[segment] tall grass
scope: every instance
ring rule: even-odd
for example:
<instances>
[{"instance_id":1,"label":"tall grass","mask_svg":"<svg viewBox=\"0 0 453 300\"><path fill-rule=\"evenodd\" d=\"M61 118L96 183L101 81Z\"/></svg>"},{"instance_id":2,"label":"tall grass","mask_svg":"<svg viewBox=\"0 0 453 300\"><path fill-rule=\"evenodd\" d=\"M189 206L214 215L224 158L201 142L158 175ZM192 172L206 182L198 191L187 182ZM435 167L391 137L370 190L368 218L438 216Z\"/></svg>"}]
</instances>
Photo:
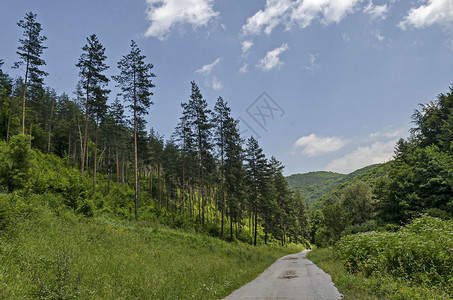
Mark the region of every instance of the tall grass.
<instances>
[{"instance_id":1,"label":"tall grass","mask_svg":"<svg viewBox=\"0 0 453 300\"><path fill-rule=\"evenodd\" d=\"M220 299L255 277L279 257L300 250L295 248L259 247L226 242L200 234L184 232L162 227L152 226L145 222L130 222L104 215L89 219L59 206L51 208L54 196L35 195L25 198L13 195L0 195L0 215L9 216L0 233L0 298L9 299L29 298L54 299Z\"/></svg>"}]
</instances>

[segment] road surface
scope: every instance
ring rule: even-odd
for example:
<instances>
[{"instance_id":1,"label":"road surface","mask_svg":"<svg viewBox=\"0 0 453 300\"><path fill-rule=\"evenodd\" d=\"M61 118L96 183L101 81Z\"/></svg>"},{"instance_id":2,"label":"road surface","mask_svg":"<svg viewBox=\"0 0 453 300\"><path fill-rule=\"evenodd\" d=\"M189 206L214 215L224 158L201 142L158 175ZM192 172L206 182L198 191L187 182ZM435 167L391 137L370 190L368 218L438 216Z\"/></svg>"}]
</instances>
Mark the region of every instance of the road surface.
<instances>
[{"instance_id":1,"label":"road surface","mask_svg":"<svg viewBox=\"0 0 453 300\"><path fill-rule=\"evenodd\" d=\"M309 250L305 250L300 253L286 256L279 259L254 280L235 291L223 300L250 299L288 299L311 300L331 300L341 299L341 295L336 288L331 280L331 277L305 257Z\"/></svg>"}]
</instances>

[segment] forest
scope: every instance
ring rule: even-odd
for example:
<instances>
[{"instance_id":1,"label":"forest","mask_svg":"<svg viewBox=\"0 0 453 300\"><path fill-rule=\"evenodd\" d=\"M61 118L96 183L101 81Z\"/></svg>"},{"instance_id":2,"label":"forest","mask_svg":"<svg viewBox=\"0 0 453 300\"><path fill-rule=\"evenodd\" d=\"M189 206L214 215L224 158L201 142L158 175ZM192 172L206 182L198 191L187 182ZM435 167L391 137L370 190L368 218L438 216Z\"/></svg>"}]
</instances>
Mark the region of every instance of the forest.
<instances>
[{"instance_id":1,"label":"forest","mask_svg":"<svg viewBox=\"0 0 453 300\"><path fill-rule=\"evenodd\" d=\"M23 36L18 43L18 60L13 67L24 69L24 75L16 78L9 76L4 65L0 70L1 89L0 102L2 149L1 184L5 192L50 193L71 194L71 199L65 198L66 205L91 217L98 210L126 218L157 220L171 226L193 228L229 240L238 239L256 245L260 243L304 243L307 236L307 208L300 194L291 193L282 174L283 166L275 157L266 158L257 140L252 137L245 141L239 134L238 121L233 118L227 101L219 97L211 107L195 82L191 82L187 99L175 99L182 107L182 114L172 136L167 140L152 128L148 130L145 118L153 103L153 65L142 52L135 41L131 42L130 51L118 60L116 76L107 77L104 72L113 66L106 65L105 48L96 34L89 35L83 45L76 65L79 69L79 82L75 82L75 99L65 94L58 95L54 89L45 85L44 80L48 74L43 70L46 64L42 57L46 40L36 14L29 12L17 25L23 29ZM45 169L36 157L51 160L60 159L72 177L58 180L52 174L34 171ZM112 95L108 85L114 85L120 89L119 95ZM74 169L79 170L79 177L72 174Z\"/></svg>"},{"instance_id":2,"label":"forest","mask_svg":"<svg viewBox=\"0 0 453 300\"><path fill-rule=\"evenodd\" d=\"M313 261L325 265L341 290L352 296L358 277L374 298L406 299L410 297L444 299L452 296L453 265L453 87L413 112L410 136L397 142L393 159L385 164L369 166L347 175L322 172L283 177L283 164L274 157L267 157L255 138L244 139L239 133L238 120L234 119L227 101L220 96L209 103L194 80L187 87L187 99L175 99L181 106L182 113L172 135L166 139L147 123L145 117L152 108L154 83L153 65L134 40L130 43L130 52L118 59L117 66L106 66L105 48L96 34L88 35L77 60L80 81L74 83L75 95L59 94L45 83L45 38L36 14L29 12L17 24L23 31L23 37L18 39L17 60L13 67L23 71L23 76L12 77L0 58L0 262L9 262L4 272L0 271L0 296L30 295L47 299L75 299L96 293L97 297L142 297L153 287L157 297L170 298L186 296L188 290L195 297L216 299L220 294L224 296L259 273L266 263L299 247L318 247L313 253ZM134 269L122 272L129 274L141 269L149 275L137 290L126 279L115 295L108 287L118 284L108 275L112 266L106 265L102 276L89 268L99 263L93 253L103 254L103 261L122 261ZM226 279L233 275L197 269L208 263L222 265L221 270L234 263L256 273L236 272L232 280ZM145 269L147 263L182 256L178 266L168 265ZM177 278L196 278L187 285L172 289L175 284L164 272L175 272ZM107 248L114 244L117 252L101 251L88 241L99 240ZM13 283L15 273L20 273L26 282ZM336 263L340 263L346 275L336 275ZM116 69L115 76L105 76L108 68ZM116 86L121 92L114 96L110 88ZM353 282L341 283L348 276L354 276ZM201 259L196 266L192 265L194 258ZM49 238L49 246L42 241ZM208 278L216 278L207 285Z\"/></svg>"}]
</instances>

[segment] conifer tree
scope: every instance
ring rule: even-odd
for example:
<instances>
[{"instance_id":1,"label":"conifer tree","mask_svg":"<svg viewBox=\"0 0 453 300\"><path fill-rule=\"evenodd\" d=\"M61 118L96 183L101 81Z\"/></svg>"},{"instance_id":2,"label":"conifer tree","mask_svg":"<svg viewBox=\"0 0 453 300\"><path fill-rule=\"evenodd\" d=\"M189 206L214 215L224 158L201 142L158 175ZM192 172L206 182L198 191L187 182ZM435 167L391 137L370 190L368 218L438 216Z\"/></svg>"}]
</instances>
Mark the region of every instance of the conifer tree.
<instances>
[{"instance_id":1,"label":"conifer tree","mask_svg":"<svg viewBox=\"0 0 453 300\"><path fill-rule=\"evenodd\" d=\"M183 113L189 125L194 133L194 138L198 153L199 179L199 186L201 193L202 202L201 207L201 219L202 225L204 228L205 218L205 214L206 194L204 190L205 188L205 179L206 163L209 158L211 148L212 148L210 135L212 126L212 124L209 119L211 112L207 107L208 106L207 102L203 97L198 87L193 80L191 83L191 95L188 103L183 104L184 113Z\"/></svg>"},{"instance_id":2,"label":"conifer tree","mask_svg":"<svg viewBox=\"0 0 453 300\"><path fill-rule=\"evenodd\" d=\"M269 174L269 166L262 149L259 145L257 140L253 136L248 139L247 144L245 162L246 160L247 180L249 188L250 205L251 205L254 215L254 245L257 246L257 233L258 215L261 211L260 202L264 197L266 193L266 188L268 184Z\"/></svg>"},{"instance_id":3,"label":"conifer tree","mask_svg":"<svg viewBox=\"0 0 453 300\"><path fill-rule=\"evenodd\" d=\"M25 65L25 70L24 85L22 97L22 134L25 134L25 118L26 96L28 86L37 85L42 85L43 81L43 77L49 74L40 69L41 66L46 65L45 61L41 57L43 50L48 47L43 46L43 43L47 38L41 34L42 29L41 24L36 21L37 15L30 12L26 14L24 19L20 21L16 24L24 30L23 34L24 38L19 40L20 45L17 52L21 60L14 64L14 68L18 68L22 65Z\"/></svg>"},{"instance_id":4,"label":"conifer tree","mask_svg":"<svg viewBox=\"0 0 453 300\"><path fill-rule=\"evenodd\" d=\"M91 36L87 38L87 44L81 49L84 51L80 57L76 66L80 69L79 74L81 87L84 89L85 97L85 120L84 139L81 156L81 174L83 177L85 166L85 161L88 142L88 121L89 115L94 115L96 119L96 131L100 116L101 117L105 112L106 108L107 95L110 91L106 88L109 79L102 73L110 67L105 64L106 57L105 52L105 48L99 41L98 37L93 33Z\"/></svg>"},{"instance_id":5,"label":"conifer tree","mask_svg":"<svg viewBox=\"0 0 453 300\"><path fill-rule=\"evenodd\" d=\"M122 91L121 95L129 103L129 107L133 113L134 135L134 166L135 188L135 219L138 220L139 181L138 174L138 144L137 131L139 118L143 121L141 116L148 114L148 109L153 103L151 99L152 94L151 90L154 86L152 79L156 75L151 71L154 66L150 63L145 63L146 56L142 55L135 41L131 41L131 52L124 56L118 63L118 67L121 71L120 75L114 77Z\"/></svg>"}]
</instances>

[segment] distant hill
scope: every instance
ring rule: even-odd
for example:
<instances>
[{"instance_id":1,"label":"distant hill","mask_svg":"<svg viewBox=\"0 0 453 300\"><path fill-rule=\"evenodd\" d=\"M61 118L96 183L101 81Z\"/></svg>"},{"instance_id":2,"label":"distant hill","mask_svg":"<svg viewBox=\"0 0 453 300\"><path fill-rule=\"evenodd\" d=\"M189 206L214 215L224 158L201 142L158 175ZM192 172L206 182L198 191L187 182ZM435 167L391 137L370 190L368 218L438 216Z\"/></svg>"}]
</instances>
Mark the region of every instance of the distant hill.
<instances>
[{"instance_id":1,"label":"distant hill","mask_svg":"<svg viewBox=\"0 0 453 300\"><path fill-rule=\"evenodd\" d=\"M374 164L360 169L348 174L343 174L332 172L320 171L301 174L294 174L286 177L289 187L293 190L299 190L302 194L309 205L314 203L318 199L328 194L340 185L353 179L380 165Z\"/></svg>"}]
</instances>

